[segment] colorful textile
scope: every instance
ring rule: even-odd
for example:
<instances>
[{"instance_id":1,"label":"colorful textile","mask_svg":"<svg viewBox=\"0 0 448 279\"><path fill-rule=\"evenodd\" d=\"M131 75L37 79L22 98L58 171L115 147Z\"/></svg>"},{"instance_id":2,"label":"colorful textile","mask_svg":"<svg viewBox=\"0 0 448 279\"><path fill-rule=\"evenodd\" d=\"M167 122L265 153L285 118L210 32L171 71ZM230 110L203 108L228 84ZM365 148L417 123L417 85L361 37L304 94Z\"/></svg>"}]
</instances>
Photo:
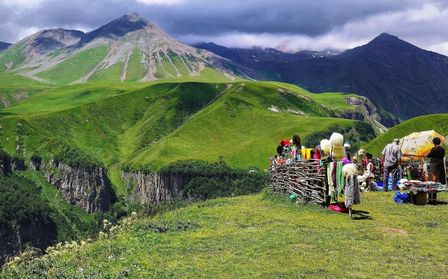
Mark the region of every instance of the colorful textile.
<instances>
[{"instance_id":1,"label":"colorful textile","mask_svg":"<svg viewBox=\"0 0 448 279\"><path fill-rule=\"evenodd\" d=\"M360 191L358 182L357 177L356 175L350 175L347 179L346 185L345 188L345 206L348 208L352 206L352 205L359 204L360 202Z\"/></svg>"},{"instance_id":2,"label":"colorful textile","mask_svg":"<svg viewBox=\"0 0 448 279\"><path fill-rule=\"evenodd\" d=\"M336 192L335 186L333 182L333 179L331 174L333 173L334 165L331 161L327 166L327 174L330 174L328 175L327 176L327 180L329 188L329 192L328 195L331 196Z\"/></svg>"},{"instance_id":3,"label":"colorful textile","mask_svg":"<svg viewBox=\"0 0 448 279\"><path fill-rule=\"evenodd\" d=\"M345 184L345 177L342 171L343 165L343 163L341 162L337 162L336 169L336 178L337 192L339 196L341 196L344 190Z\"/></svg>"}]
</instances>

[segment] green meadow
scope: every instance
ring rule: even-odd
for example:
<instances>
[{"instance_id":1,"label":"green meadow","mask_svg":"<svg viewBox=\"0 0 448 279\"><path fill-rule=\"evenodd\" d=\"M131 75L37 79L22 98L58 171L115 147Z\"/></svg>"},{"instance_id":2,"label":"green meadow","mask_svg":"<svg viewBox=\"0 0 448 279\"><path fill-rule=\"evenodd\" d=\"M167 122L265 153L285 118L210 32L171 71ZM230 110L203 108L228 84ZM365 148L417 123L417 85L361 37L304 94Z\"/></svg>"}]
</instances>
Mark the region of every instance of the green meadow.
<instances>
[{"instance_id":1,"label":"green meadow","mask_svg":"<svg viewBox=\"0 0 448 279\"><path fill-rule=\"evenodd\" d=\"M4 274L10 278L235 278L445 278L448 271L447 237L448 209L446 205L432 206L396 205L392 199L392 193L366 193L362 195L362 203L354 208L356 212L353 221L345 214L331 212L323 208L291 204L287 198L275 195L266 190L262 194L229 198L223 198L197 203L152 217L142 217L105 237L86 245L60 249L34 261L25 261L8 267ZM448 195L442 195L442 199L447 199Z\"/></svg>"}]
</instances>

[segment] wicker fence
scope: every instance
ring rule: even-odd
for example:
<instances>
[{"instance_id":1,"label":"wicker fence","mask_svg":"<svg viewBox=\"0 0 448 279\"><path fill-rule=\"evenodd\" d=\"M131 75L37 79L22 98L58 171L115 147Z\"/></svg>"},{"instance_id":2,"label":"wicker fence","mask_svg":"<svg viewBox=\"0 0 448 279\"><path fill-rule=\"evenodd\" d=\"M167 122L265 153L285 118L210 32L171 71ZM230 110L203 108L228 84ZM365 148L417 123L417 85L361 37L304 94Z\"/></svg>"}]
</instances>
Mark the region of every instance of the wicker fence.
<instances>
[{"instance_id":1,"label":"wicker fence","mask_svg":"<svg viewBox=\"0 0 448 279\"><path fill-rule=\"evenodd\" d=\"M320 167L320 160L305 160L307 161L294 162L290 164L280 165L273 165L270 169L270 185L273 191L284 194L295 194L302 203L312 203L322 205L328 205L328 190L326 174L326 168Z\"/></svg>"}]
</instances>

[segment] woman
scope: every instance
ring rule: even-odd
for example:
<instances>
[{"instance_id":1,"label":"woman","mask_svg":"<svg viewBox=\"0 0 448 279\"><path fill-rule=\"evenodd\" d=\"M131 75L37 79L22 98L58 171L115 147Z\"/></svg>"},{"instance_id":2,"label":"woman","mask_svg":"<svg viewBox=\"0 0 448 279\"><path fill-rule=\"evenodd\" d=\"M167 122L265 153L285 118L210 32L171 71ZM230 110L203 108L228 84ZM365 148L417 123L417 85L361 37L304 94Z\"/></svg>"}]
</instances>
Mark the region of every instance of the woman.
<instances>
[{"instance_id":1,"label":"woman","mask_svg":"<svg viewBox=\"0 0 448 279\"><path fill-rule=\"evenodd\" d=\"M291 141L292 144L291 149L291 153L295 161L300 161L302 160L301 149L301 141L300 136L296 134L297 135L294 135Z\"/></svg>"},{"instance_id":2,"label":"woman","mask_svg":"<svg viewBox=\"0 0 448 279\"><path fill-rule=\"evenodd\" d=\"M434 146L431 150L427 156L430 160L429 171L430 180L444 184L446 183L445 178L444 160L445 152L444 148L440 146L441 142L440 138L437 137L433 139L433 142Z\"/></svg>"}]
</instances>

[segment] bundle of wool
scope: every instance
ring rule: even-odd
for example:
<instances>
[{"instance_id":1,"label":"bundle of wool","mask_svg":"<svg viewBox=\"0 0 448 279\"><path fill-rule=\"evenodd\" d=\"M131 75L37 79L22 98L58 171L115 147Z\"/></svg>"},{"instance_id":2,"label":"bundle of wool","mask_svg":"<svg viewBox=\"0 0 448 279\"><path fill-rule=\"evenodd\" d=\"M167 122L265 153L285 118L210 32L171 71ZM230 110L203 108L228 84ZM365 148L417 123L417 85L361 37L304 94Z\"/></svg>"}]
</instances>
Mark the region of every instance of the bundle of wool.
<instances>
[{"instance_id":1,"label":"bundle of wool","mask_svg":"<svg viewBox=\"0 0 448 279\"><path fill-rule=\"evenodd\" d=\"M343 166L342 170L343 174L347 177L351 175L355 175L354 176L358 174L358 169L356 165L351 163Z\"/></svg>"},{"instance_id":2,"label":"bundle of wool","mask_svg":"<svg viewBox=\"0 0 448 279\"><path fill-rule=\"evenodd\" d=\"M345 153L344 147L340 146L335 146L333 147L332 148L332 154L331 154L333 158L339 161L342 160L343 157L344 159Z\"/></svg>"},{"instance_id":3,"label":"bundle of wool","mask_svg":"<svg viewBox=\"0 0 448 279\"><path fill-rule=\"evenodd\" d=\"M324 154L328 155L330 154L331 146L330 141L327 139L323 139L322 141L321 139L320 145L321 149Z\"/></svg>"},{"instance_id":4,"label":"bundle of wool","mask_svg":"<svg viewBox=\"0 0 448 279\"><path fill-rule=\"evenodd\" d=\"M344 142L343 135L339 133L333 133L330 138L330 142L332 147L338 146L343 147Z\"/></svg>"}]
</instances>

